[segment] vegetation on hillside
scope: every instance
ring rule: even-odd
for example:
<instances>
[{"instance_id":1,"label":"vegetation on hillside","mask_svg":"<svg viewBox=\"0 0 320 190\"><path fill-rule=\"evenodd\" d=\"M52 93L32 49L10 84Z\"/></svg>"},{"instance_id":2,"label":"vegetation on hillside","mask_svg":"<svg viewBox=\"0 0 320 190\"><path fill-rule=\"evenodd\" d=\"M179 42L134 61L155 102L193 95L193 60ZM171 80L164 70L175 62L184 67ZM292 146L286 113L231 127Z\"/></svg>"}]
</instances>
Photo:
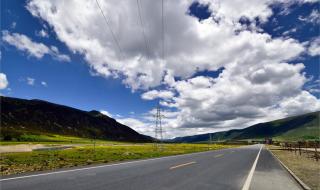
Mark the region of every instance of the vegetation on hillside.
<instances>
[{"instance_id":1,"label":"vegetation on hillside","mask_svg":"<svg viewBox=\"0 0 320 190\"><path fill-rule=\"evenodd\" d=\"M273 121L264 123L257 124L243 129L238 129L221 132L213 133L211 135L213 141L226 141L249 140L257 140L267 138L273 138L276 140L288 141L309 140L320 140L320 123L319 116L320 112L315 112L306 114ZM173 139L174 142L199 142L208 141L210 138L210 134L204 134L200 135L196 135L192 136L180 137Z\"/></svg>"},{"instance_id":2,"label":"vegetation on hillside","mask_svg":"<svg viewBox=\"0 0 320 190\"><path fill-rule=\"evenodd\" d=\"M106 140L123 141L146 142L151 142L152 138L138 133L129 127L119 123L114 119L102 114L97 111L92 111L88 112L61 105L59 105L39 100L28 100L6 97L1 97L1 130L0 137L2 141L35 141L29 138L33 135L38 137L45 136L55 135L72 136L82 138L89 138L94 139L94 138Z\"/></svg>"}]
</instances>

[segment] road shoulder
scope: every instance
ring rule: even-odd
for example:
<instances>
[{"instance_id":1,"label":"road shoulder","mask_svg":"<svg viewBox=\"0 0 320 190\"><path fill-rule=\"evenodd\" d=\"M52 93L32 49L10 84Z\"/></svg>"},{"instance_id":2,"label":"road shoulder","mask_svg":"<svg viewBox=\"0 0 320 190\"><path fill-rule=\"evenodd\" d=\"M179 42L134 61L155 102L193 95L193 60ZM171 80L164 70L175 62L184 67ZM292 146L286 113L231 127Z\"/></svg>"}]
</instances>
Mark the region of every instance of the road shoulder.
<instances>
[{"instance_id":1,"label":"road shoulder","mask_svg":"<svg viewBox=\"0 0 320 190\"><path fill-rule=\"evenodd\" d=\"M310 188L316 190L320 190L320 166L319 161L313 160L315 159L310 158L310 154L312 154L313 153L308 153L302 152L301 155L297 152L278 149L279 148L269 147L270 151L287 167L302 181Z\"/></svg>"},{"instance_id":2,"label":"road shoulder","mask_svg":"<svg viewBox=\"0 0 320 190\"><path fill-rule=\"evenodd\" d=\"M256 168L250 188L250 189L269 190L281 190L285 189L296 190L301 190L300 186L290 175L281 165L276 159L267 149L263 148Z\"/></svg>"}]
</instances>

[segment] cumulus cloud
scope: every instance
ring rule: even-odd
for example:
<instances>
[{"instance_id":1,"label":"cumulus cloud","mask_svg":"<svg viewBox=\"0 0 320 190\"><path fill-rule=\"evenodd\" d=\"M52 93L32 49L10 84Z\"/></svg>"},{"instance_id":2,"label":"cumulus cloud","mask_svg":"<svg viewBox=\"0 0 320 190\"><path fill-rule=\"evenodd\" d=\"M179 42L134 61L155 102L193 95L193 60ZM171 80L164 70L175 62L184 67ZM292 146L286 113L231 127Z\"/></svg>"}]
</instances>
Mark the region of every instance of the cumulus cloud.
<instances>
[{"instance_id":1,"label":"cumulus cloud","mask_svg":"<svg viewBox=\"0 0 320 190\"><path fill-rule=\"evenodd\" d=\"M11 26L10 27L10 28L15 29L17 24L16 22L12 22Z\"/></svg>"},{"instance_id":2,"label":"cumulus cloud","mask_svg":"<svg viewBox=\"0 0 320 190\"><path fill-rule=\"evenodd\" d=\"M304 67L303 63L289 64L293 60L298 59L304 52L314 52L313 46L307 47L289 36L274 38L259 27L258 23L267 22L272 13L271 4L278 3L285 5L294 2L283 0L250 0L246 1L238 0L199 0L200 3L208 5L211 17L200 21L196 18L187 14L189 6L194 2L190 0L180 1L166 1L164 6L165 40L165 60L162 56L161 1L141 1L141 15L144 20L145 34L150 48L146 50L139 20L136 2L121 0L100 1L100 5L107 18L121 48L121 54L118 49L107 25L94 1L77 0L59 1L50 1L32 0L27 3L27 8L32 15L43 20L53 28L59 40L65 43L71 51L81 54L94 72L104 77L120 78L124 84L133 90L143 90L142 98L148 100L160 98L160 104L173 110L174 117L165 119L164 127L168 129L168 136L216 131L234 128L242 128L252 124L295 114L297 109L305 104L314 106L305 106L300 113L319 110L319 100L302 88L306 80L303 71ZM120 121L140 132L151 134L152 129L150 120L135 118L122 118ZM215 71L224 68L218 77L202 76L195 76L199 71ZM250 29L239 21L244 18L251 24ZM290 107L295 101L304 102ZM295 3L304 3L304 0L296 0Z\"/></svg>"},{"instance_id":3,"label":"cumulus cloud","mask_svg":"<svg viewBox=\"0 0 320 190\"><path fill-rule=\"evenodd\" d=\"M133 118L129 117L130 118L125 118L117 119L118 122L128 126L135 130L136 131L140 133L152 136L154 136L154 127L152 123L150 122L145 122L140 119Z\"/></svg>"},{"instance_id":4,"label":"cumulus cloud","mask_svg":"<svg viewBox=\"0 0 320 190\"><path fill-rule=\"evenodd\" d=\"M313 96L308 92L307 91L303 91L296 96L288 98L281 102L280 105L281 109L285 109L284 110L287 114L288 115L294 115L306 113L312 111L314 111L319 110L320 106L320 102Z\"/></svg>"},{"instance_id":5,"label":"cumulus cloud","mask_svg":"<svg viewBox=\"0 0 320 190\"><path fill-rule=\"evenodd\" d=\"M319 10L315 9L306 17L300 16L299 15L299 20L306 22L316 24L314 25L319 25L320 23L320 15Z\"/></svg>"},{"instance_id":6,"label":"cumulus cloud","mask_svg":"<svg viewBox=\"0 0 320 190\"><path fill-rule=\"evenodd\" d=\"M36 35L40 37L47 38L49 37L49 34L43 29L39 30L41 31L36 32Z\"/></svg>"},{"instance_id":7,"label":"cumulus cloud","mask_svg":"<svg viewBox=\"0 0 320 190\"><path fill-rule=\"evenodd\" d=\"M48 86L46 82L45 81L41 81L41 85L45 87L47 87Z\"/></svg>"},{"instance_id":8,"label":"cumulus cloud","mask_svg":"<svg viewBox=\"0 0 320 190\"><path fill-rule=\"evenodd\" d=\"M311 80L310 78L306 84L306 87L305 88L308 92L313 93L320 93L320 79L313 80L313 78L311 78Z\"/></svg>"},{"instance_id":9,"label":"cumulus cloud","mask_svg":"<svg viewBox=\"0 0 320 190\"><path fill-rule=\"evenodd\" d=\"M312 56L316 56L320 55L320 37L317 38L312 41L311 41L310 45L308 49L308 54Z\"/></svg>"},{"instance_id":10,"label":"cumulus cloud","mask_svg":"<svg viewBox=\"0 0 320 190\"><path fill-rule=\"evenodd\" d=\"M123 82L134 90L140 88L145 89L159 85L166 73L172 71L175 76L182 77L189 77L198 71L205 70L215 70L227 63L234 61L243 53L242 49L248 45L244 34L239 37L234 33L243 27L237 22L242 16L252 20L257 17L264 22L272 13L268 1L256 1L252 0L245 3L241 1L220 1L216 3L209 1L200 2L210 4L209 9L219 20L219 24L211 19L204 20L200 23L196 18L186 14L192 1L165 1L165 60L161 59L162 52L161 15L160 2L142 1L142 15L145 20L145 32L150 44L150 50L146 52L138 19L135 1L100 1L101 7L110 21L110 25L117 37L123 55L120 54L104 20L95 3L90 1L45 1L33 0L28 3L27 9L35 16L47 21L55 30L59 39L64 42L71 50L83 54L88 63L96 73L106 77L111 76L115 77L124 76ZM261 37L257 34L247 35L252 42ZM101 33L101 27L105 28L106 32ZM265 40L269 40L270 36L264 36ZM115 2L118 6L114 6ZM228 55L235 54L235 56Z\"/></svg>"},{"instance_id":11,"label":"cumulus cloud","mask_svg":"<svg viewBox=\"0 0 320 190\"><path fill-rule=\"evenodd\" d=\"M182 81L178 81L172 86L177 92L178 96L174 97L168 104L180 110L179 114L176 121L178 126L190 128L205 127L227 127L225 121L241 119L241 118L253 120L265 117L272 111L282 114L278 116L286 116L287 110L279 105L287 99L298 97L303 91L301 89L306 80L305 76L300 73L304 67L302 63L294 65L286 63L277 64L269 63L262 66L252 65L244 68L240 65L236 65L232 68L226 69L220 74L218 78L205 77L201 76ZM305 108L309 111L320 109L317 98L311 98L310 102L314 100L315 106ZM304 94L305 97L314 97L310 94ZM247 72L241 72L241 68L247 70Z\"/></svg>"},{"instance_id":12,"label":"cumulus cloud","mask_svg":"<svg viewBox=\"0 0 320 190\"><path fill-rule=\"evenodd\" d=\"M100 113L109 117L113 117L113 115L107 111L105 110L100 110Z\"/></svg>"},{"instance_id":13,"label":"cumulus cloud","mask_svg":"<svg viewBox=\"0 0 320 190\"><path fill-rule=\"evenodd\" d=\"M43 57L43 56L47 54L52 56L52 58L61 61L69 62L70 61L70 57L68 55L62 54L61 55L57 48L58 47L52 46L50 48L42 43L38 43L33 41L28 37L25 35L17 33L11 33L7 31L2 31L2 40L7 43L11 45L16 47L18 50L27 52L29 55L35 57L39 59Z\"/></svg>"},{"instance_id":14,"label":"cumulus cloud","mask_svg":"<svg viewBox=\"0 0 320 190\"><path fill-rule=\"evenodd\" d=\"M2 90L6 88L7 88L7 87L9 83L7 79L6 74L2 73L0 73L0 90Z\"/></svg>"},{"instance_id":15,"label":"cumulus cloud","mask_svg":"<svg viewBox=\"0 0 320 190\"><path fill-rule=\"evenodd\" d=\"M46 54L50 51L49 50L44 44L40 43L36 43L31 41L31 39L24 35L23 35L16 33L11 34L7 31L3 31L3 38L2 36L3 41L4 41L14 46L18 49L22 51L26 51L28 54L33 56L37 58L41 58Z\"/></svg>"},{"instance_id":16,"label":"cumulus cloud","mask_svg":"<svg viewBox=\"0 0 320 190\"><path fill-rule=\"evenodd\" d=\"M33 86L35 83L35 79L30 77L27 77L26 80L27 84L31 86Z\"/></svg>"},{"instance_id":17,"label":"cumulus cloud","mask_svg":"<svg viewBox=\"0 0 320 190\"><path fill-rule=\"evenodd\" d=\"M50 55L56 60L66 62L70 62L71 60L69 56L65 54L61 54L56 46L51 46L50 49Z\"/></svg>"},{"instance_id":18,"label":"cumulus cloud","mask_svg":"<svg viewBox=\"0 0 320 190\"><path fill-rule=\"evenodd\" d=\"M293 28L291 29L286 31L281 34L285 36L288 35L292 34L296 32L297 32L297 28Z\"/></svg>"},{"instance_id":19,"label":"cumulus cloud","mask_svg":"<svg viewBox=\"0 0 320 190\"><path fill-rule=\"evenodd\" d=\"M159 90L161 91L156 90L152 90L147 92L146 92L141 95L142 99L148 100L152 100L157 98L168 99L174 97L174 93L170 91L164 90Z\"/></svg>"}]
</instances>

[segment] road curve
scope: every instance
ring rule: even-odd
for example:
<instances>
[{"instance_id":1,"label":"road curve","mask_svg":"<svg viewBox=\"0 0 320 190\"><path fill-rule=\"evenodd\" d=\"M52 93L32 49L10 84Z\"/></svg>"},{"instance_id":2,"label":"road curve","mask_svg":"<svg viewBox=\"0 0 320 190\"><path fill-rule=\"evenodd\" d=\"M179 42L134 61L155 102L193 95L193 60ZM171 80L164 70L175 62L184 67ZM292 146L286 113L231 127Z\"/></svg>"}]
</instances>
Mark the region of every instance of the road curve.
<instances>
[{"instance_id":1,"label":"road curve","mask_svg":"<svg viewBox=\"0 0 320 190\"><path fill-rule=\"evenodd\" d=\"M282 167L268 150L264 149L261 145L253 145L244 147L212 151L160 158L107 165L102 165L90 167L61 170L49 173L40 173L24 176L12 176L2 177L0 181L2 190L16 190L20 189L27 190L93 190L165 190L220 190L245 190L250 189L265 190L269 189L276 190L288 189L293 190L298 190L301 188Z\"/></svg>"}]
</instances>

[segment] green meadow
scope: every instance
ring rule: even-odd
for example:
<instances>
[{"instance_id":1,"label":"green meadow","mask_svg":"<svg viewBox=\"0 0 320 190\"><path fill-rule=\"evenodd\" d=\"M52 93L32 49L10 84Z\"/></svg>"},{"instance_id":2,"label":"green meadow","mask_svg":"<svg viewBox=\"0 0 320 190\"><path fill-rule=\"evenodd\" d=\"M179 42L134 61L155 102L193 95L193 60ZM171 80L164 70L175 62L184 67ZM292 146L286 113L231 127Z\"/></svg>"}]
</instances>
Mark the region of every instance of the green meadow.
<instances>
[{"instance_id":1,"label":"green meadow","mask_svg":"<svg viewBox=\"0 0 320 190\"><path fill-rule=\"evenodd\" d=\"M88 165L106 163L112 163L131 160L144 159L166 156L213 150L235 147L234 145L219 145L211 144L213 145L203 144L163 144L160 146L156 146L152 143L144 144L120 144L114 145L102 144L101 142L95 145L86 144L69 149L61 150L51 150L37 151L13 153L2 153L0 159L1 171L1 175L7 175L35 171L52 170L54 169Z\"/></svg>"},{"instance_id":2,"label":"green meadow","mask_svg":"<svg viewBox=\"0 0 320 190\"><path fill-rule=\"evenodd\" d=\"M94 144L92 143L101 144L122 144L126 142L112 141L96 139L82 138L80 137L66 136L51 134L42 134L38 135L34 134L24 134L19 137L19 140L4 141L0 141L0 145L5 145L26 144Z\"/></svg>"}]
</instances>

